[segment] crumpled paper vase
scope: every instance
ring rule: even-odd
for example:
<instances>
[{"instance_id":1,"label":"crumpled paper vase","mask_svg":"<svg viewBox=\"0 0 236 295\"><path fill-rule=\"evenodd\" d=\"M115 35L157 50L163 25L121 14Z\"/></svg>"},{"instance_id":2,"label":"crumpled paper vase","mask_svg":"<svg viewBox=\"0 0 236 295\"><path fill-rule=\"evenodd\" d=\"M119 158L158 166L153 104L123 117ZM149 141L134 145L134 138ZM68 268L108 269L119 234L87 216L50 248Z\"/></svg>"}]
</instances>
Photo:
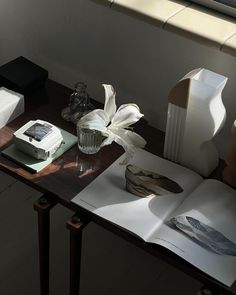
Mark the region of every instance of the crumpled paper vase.
<instances>
[{"instance_id":1,"label":"crumpled paper vase","mask_svg":"<svg viewBox=\"0 0 236 295\"><path fill-rule=\"evenodd\" d=\"M219 159L217 150L212 140L220 130L224 124L226 116L226 111L222 101L222 91L226 84L227 78L209 70L200 68L192 71L183 77L172 89L169 95L168 111L165 142L164 149L164 156L168 159L179 163L193 170L206 177L217 167Z\"/></svg>"}]
</instances>

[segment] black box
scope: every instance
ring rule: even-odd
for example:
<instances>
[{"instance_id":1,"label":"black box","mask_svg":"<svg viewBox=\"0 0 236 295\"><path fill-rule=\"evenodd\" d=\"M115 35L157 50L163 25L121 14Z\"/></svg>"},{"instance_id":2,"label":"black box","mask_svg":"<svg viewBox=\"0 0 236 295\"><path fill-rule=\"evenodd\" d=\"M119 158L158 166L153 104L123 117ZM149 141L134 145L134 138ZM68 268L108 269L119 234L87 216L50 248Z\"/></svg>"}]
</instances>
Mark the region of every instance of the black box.
<instances>
[{"instance_id":1,"label":"black box","mask_svg":"<svg viewBox=\"0 0 236 295\"><path fill-rule=\"evenodd\" d=\"M3 86L9 89L13 90L22 94L30 94L37 89L44 86L45 82L48 77L48 71L30 61L22 56L21 56L1 66L0 67L0 86Z\"/></svg>"}]
</instances>

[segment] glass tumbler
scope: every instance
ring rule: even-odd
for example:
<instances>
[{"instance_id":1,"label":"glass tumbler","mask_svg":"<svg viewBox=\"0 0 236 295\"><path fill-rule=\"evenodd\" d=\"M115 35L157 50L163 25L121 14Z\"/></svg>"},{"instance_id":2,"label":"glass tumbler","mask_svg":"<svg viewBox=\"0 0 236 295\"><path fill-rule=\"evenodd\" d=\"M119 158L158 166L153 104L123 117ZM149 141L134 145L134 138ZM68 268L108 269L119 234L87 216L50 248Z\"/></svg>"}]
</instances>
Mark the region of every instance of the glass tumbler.
<instances>
[{"instance_id":1,"label":"glass tumbler","mask_svg":"<svg viewBox=\"0 0 236 295\"><path fill-rule=\"evenodd\" d=\"M77 128L78 143L78 147L80 151L86 154L94 154L98 152L100 150L101 146L102 143L105 137L103 136L102 135L99 131L82 128Z\"/></svg>"}]
</instances>

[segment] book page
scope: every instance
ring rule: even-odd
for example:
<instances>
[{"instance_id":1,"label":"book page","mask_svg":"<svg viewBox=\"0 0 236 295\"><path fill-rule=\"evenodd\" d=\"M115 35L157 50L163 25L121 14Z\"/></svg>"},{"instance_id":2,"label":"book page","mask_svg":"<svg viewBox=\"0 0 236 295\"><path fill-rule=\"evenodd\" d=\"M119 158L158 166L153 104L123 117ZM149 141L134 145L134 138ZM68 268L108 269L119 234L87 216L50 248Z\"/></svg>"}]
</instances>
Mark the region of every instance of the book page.
<instances>
[{"instance_id":1,"label":"book page","mask_svg":"<svg viewBox=\"0 0 236 295\"><path fill-rule=\"evenodd\" d=\"M116 161L71 201L86 209L128 230L146 240L156 227L158 227L167 216L182 203L184 199L202 180L199 175L183 167L152 154L144 150L137 150L130 163L144 169L158 173L169 178L182 188L184 192L178 193L166 194L159 196L152 194L144 198L138 196L126 190L126 184L125 173L126 167L118 163L122 162L123 156Z\"/></svg>"},{"instance_id":2,"label":"book page","mask_svg":"<svg viewBox=\"0 0 236 295\"><path fill-rule=\"evenodd\" d=\"M224 184L216 180L210 179L202 182L184 201L165 221L165 222L147 241L161 245L169 249L189 262L219 281L228 286L232 285L236 278L236 191Z\"/></svg>"}]
</instances>

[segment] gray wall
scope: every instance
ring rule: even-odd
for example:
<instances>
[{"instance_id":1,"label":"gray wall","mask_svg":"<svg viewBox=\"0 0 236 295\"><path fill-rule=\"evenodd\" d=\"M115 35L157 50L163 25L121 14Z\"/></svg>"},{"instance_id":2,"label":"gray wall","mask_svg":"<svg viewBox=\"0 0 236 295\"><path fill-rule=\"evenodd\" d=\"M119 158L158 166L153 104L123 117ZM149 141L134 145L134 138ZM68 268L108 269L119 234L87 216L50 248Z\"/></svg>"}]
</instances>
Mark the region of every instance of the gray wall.
<instances>
[{"instance_id":1,"label":"gray wall","mask_svg":"<svg viewBox=\"0 0 236 295\"><path fill-rule=\"evenodd\" d=\"M228 77L229 80L223 93L223 100L227 110L227 120L223 129L216 138L217 147L223 157L227 146L230 130L233 121L236 117L235 87L236 83L236 65L235 58L208 47L183 38L131 17L120 13L89 0L40 0L1 0L0 5L0 65L20 55L24 55L47 69L51 78L65 85L72 87L75 81L79 80L87 82L91 96L103 102L103 90L100 83L111 83L117 91L118 105L125 102L136 102L151 124L165 131L167 104L167 94L176 81L193 68L204 67Z\"/></svg>"}]
</instances>

